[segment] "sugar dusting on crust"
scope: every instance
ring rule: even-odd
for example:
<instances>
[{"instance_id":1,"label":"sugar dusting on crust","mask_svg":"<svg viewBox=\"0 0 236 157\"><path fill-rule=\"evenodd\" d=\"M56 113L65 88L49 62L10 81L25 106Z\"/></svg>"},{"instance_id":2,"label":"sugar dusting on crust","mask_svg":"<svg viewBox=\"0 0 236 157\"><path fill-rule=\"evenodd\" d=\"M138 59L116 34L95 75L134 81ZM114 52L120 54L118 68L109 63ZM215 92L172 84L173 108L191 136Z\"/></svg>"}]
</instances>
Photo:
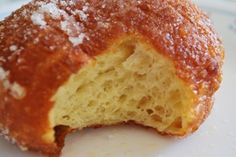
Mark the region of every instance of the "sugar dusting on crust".
<instances>
[{"instance_id":1,"label":"sugar dusting on crust","mask_svg":"<svg viewBox=\"0 0 236 157\"><path fill-rule=\"evenodd\" d=\"M80 18L84 21L86 21L88 16L89 15L85 14L85 12L81 10L75 10L74 12L75 14L79 14Z\"/></svg>"},{"instance_id":2,"label":"sugar dusting on crust","mask_svg":"<svg viewBox=\"0 0 236 157\"><path fill-rule=\"evenodd\" d=\"M36 25L38 25L42 28L44 28L47 24L45 20L43 15L39 13L36 12L32 14L31 18L32 22Z\"/></svg>"},{"instance_id":3,"label":"sugar dusting on crust","mask_svg":"<svg viewBox=\"0 0 236 157\"><path fill-rule=\"evenodd\" d=\"M0 125L0 136L2 136L8 141L13 144L17 144L19 148L23 151L27 151L28 149L28 148L18 143L16 139L14 137L10 136L10 132L8 128L4 128L1 123Z\"/></svg>"},{"instance_id":4,"label":"sugar dusting on crust","mask_svg":"<svg viewBox=\"0 0 236 157\"><path fill-rule=\"evenodd\" d=\"M9 73L9 71L5 71L1 66L0 69L0 81L2 82L4 90L5 89L6 90L10 88L10 83L8 79Z\"/></svg>"},{"instance_id":5,"label":"sugar dusting on crust","mask_svg":"<svg viewBox=\"0 0 236 157\"><path fill-rule=\"evenodd\" d=\"M17 140L14 138L9 136L10 131L8 130L10 129L4 128L0 128L0 136L3 136L5 139L13 144L17 144L16 143Z\"/></svg>"},{"instance_id":6,"label":"sugar dusting on crust","mask_svg":"<svg viewBox=\"0 0 236 157\"><path fill-rule=\"evenodd\" d=\"M46 14L50 16L51 18L56 19L60 19L61 15L65 13L64 11L58 8L56 4L51 2L47 3L43 2L37 2L36 4L39 8L34 12L32 13L31 18L32 22L36 25L38 25L42 28L46 26L47 24L46 19L45 21L45 16Z\"/></svg>"},{"instance_id":7,"label":"sugar dusting on crust","mask_svg":"<svg viewBox=\"0 0 236 157\"><path fill-rule=\"evenodd\" d=\"M8 77L9 73L9 72L4 70L1 66L0 69L0 80L2 81L6 79Z\"/></svg>"},{"instance_id":8,"label":"sugar dusting on crust","mask_svg":"<svg viewBox=\"0 0 236 157\"><path fill-rule=\"evenodd\" d=\"M84 40L86 36L81 27L81 23L77 22L74 17L74 16L69 15L65 10L59 8L59 5L66 7L69 5L74 5L73 1L66 2L64 1L51 0L48 2L36 2L37 10L32 13L31 18L32 23L39 26L40 28L45 29L51 26L47 24L46 17L47 16L55 20L61 20L59 28L68 36L68 40L72 43L73 46L77 46L83 43ZM88 7L86 4L81 10L77 9L73 11L73 15L79 15L81 19L81 20L86 21L88 17L87 10L88 12Z\"/></svg>"},{"instance_id":9,"label":"sugar dusting on crust","mask_svg":"<svg viewBox=\"0 0 236 157\"><path fill-rule=\"evenodd\" d=\"M62 10L58 8L56 4L51 2L52 3L46 3L40 6L39 10L37 11L40 13L46 13L50 15L53 19L59 19L60 17L64 12L63 10L62 12Z\"/></svg>"},{"instance_id":10,"label":"sugar dusting on crust","mask_svg":"<svg viewBox=\"0 0 236 157\"><path fill-rule=\"evenodd\" d=\"M11 83L10 82L8 79L9 73L9 71L5 71L1 66L0 68L0 81L2 82L3 86L3 87L5 90L9 90L11 95L16 99L21 99L25 97L26 93L26 91L24 87L23 87L19 84L17 82Z\"/></svg>"},{"instance_id":11,"label":"sugar dusting on crust","mask_svg":"<svg viewBox=\"0 0 236 157\"><path fill-rule=\"evenodd\" d=\"M9 48L11 52L12 51L13 52L17 50L19 48L15 45L11 45Z\"/></svg>"},{"instance_id":12,"label":"sugar dusting on crust","mask_svg":"<svg viewBox=\"0 0 236 157\"><path fill-rule=\"evenodd\" d=\"M69 39L74 46L78 45L82 43L85 37L85 35L86 34L82 33L77 37L69 37Z\"/></svg>"},{"instance_id":13,"label":"sugar dusting on crust","mask_svg":"<svg viewBox=\"0 0 236 157\"><path fill-rule=\"evenodd\" d=\"M15 82L10 86L10 92L13 97L17 99L21 99L25 97L26 93L25 89L19 84Z\"/></svg>"},{"instance_id":14,"label":"sugar dusting on crust","mask_svg":"<svg viewBox=\"0 0 236 157\"><path fill-rule=\"evenodd\" d=\"M26 92L24 88L22 86L15 82L12 85L8 79L10 73L9 71L5 71L0 65L0 83L4 84L3 85L4 90L9 90L11 95L16 99L21 99L25 96ZM5 139L13 144L17 144L17 140L14 137L10 136L10 132L9 129L4 127L3 124L0 123L0 136L3 136ZM24 151L28 150L27 149L27 148L19 144L17 145Z\"/></svg>"}]
</instances>

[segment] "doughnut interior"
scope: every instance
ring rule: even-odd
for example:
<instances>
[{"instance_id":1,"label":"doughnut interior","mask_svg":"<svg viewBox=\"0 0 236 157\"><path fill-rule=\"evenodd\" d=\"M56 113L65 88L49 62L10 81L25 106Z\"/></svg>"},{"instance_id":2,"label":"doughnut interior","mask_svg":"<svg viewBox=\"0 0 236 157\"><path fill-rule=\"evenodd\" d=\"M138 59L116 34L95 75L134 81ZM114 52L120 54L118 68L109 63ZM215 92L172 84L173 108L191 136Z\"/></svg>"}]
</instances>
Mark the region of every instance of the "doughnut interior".
<instances>
[{"instance_id":1,"label":"doughnut interior","mask_svg":"<svg viewBox=\"0 0 236 157\"><path fill-rule=\"evenodd\" d=\"M171 60L159 53L149 44L141 40L133 38L127 38L116 42L105 52L97 56L91 60L85 65L75 74L73 74L65 84L61 86L51 100L56 103L50 113L50 118L52 127L63 125L72 128L82 129L87 127L99 125L110 125L127 122L131 121L145 126L154 128L161 132L173 134L184 134L189 126L196 119L193 108L194 100L194 95L189 85L176 76L176 70Z\"/></svg>"}]
</instances>

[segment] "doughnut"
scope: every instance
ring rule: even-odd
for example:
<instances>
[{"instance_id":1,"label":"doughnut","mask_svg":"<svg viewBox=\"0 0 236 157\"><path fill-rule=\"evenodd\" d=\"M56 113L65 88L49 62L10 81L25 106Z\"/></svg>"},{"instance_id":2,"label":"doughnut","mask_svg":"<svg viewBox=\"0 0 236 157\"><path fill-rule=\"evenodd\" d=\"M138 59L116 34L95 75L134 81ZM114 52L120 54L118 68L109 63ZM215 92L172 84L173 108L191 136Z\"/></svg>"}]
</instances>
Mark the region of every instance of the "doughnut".
<instances>
[{"instance_id":1,"label":"doughnut","mask_svg":"<svg viewBox=\"0 0 236 157\"><path fill-rule=\"evenodd\" d=\"M222 80L222 69L224 57L224 50L222 42L212 25L207 15L194 4L187 0L67 0L34 0L17 10L0 22L0 134L23 150L36 151L55 156L59 156L64 144L64 139L66 135L74 131L90 127L105 126L131 123L154 129L162 135L184 137L196 131L209 114L213 104L214 94L218 89Z\"/></svg>"}]
</instances>

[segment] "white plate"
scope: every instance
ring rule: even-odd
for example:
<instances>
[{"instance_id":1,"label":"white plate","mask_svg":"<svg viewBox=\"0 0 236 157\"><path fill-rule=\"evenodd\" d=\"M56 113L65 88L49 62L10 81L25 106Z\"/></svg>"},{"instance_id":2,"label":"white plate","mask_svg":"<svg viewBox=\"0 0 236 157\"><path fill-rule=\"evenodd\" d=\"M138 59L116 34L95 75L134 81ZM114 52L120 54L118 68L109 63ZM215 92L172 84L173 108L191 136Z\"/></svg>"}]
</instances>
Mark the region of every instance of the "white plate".
<instances>
[{"instance_id":1,"label":"white plate","mask_svg":"<svg viewBox=\"0 0 236 157\"><path fill-rule=\"evenodd\" d=\"M148 130L141 127L125 126L120 126L95 129L87 129L69 136L66 141L66 146L63 151L62 157L171 157L175 156L188 157L236 157L236 107L235 100L236 96L235 92L236 88L236 12L235 5L228 3L206 3L199 0L200 6L209 13L219 33L223 38L226 50L226 57L224 67L224 79L220 90L217 92L215 104L212 112L210 116L197 132L190 136L184 139L175 139L163 137L157 134L153 131ZM0 138L0 157L39 157L39 155L26 152L22 152L15 146L8 143L2 138ZM10 10L15 9L20 4L19 2L11 6L8 5L7 10L0 6L0 18L2 18L8 14Z\"/></svg>"}]
</instances>

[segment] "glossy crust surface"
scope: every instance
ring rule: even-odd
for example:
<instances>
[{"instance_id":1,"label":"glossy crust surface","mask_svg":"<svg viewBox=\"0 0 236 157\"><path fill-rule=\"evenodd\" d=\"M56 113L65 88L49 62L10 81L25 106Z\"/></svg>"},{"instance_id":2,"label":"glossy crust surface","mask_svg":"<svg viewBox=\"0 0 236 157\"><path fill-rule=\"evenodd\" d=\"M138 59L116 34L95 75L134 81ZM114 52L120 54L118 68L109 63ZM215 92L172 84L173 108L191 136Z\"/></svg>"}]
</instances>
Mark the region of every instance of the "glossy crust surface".
<instances>
[{"instance_id":1,"label":"glossy crust surface","mask_svg":"<svg viewBox=\"0 0 236 157\"><path fill-rule=\"evenodd\" d=\"M224 56L222 43L215 32L208 17L192 3L186 0L73 0L58 1L56 0L38 0L27 4L0 23L0 70L2 74L0 74L0 126L3 134L17 144L30 149L40 151L51 154L56 154L60 152L62 146L55 142L42 140L42 136L50 130L48 116L49 112L53 105L50 99L61 85L68 79L71 74L76 72L91 58L102 53L108 48L117 40L128 35L132 35L144 39L156 49L156 50L172 60L177 70L177 75L187 83L194 91L198 97L199 119L192 125L192 131L196 130L207 115L208 115L212 105L212 97L214 93L218 88L221 81L221 69ZM60 129L58 137L62 137L66 129ZM33 16L39 14L45 16L39 20ZM44 5L54 8L50 11L47 7L43 8Z\"/></svg>"}]
</instances>

